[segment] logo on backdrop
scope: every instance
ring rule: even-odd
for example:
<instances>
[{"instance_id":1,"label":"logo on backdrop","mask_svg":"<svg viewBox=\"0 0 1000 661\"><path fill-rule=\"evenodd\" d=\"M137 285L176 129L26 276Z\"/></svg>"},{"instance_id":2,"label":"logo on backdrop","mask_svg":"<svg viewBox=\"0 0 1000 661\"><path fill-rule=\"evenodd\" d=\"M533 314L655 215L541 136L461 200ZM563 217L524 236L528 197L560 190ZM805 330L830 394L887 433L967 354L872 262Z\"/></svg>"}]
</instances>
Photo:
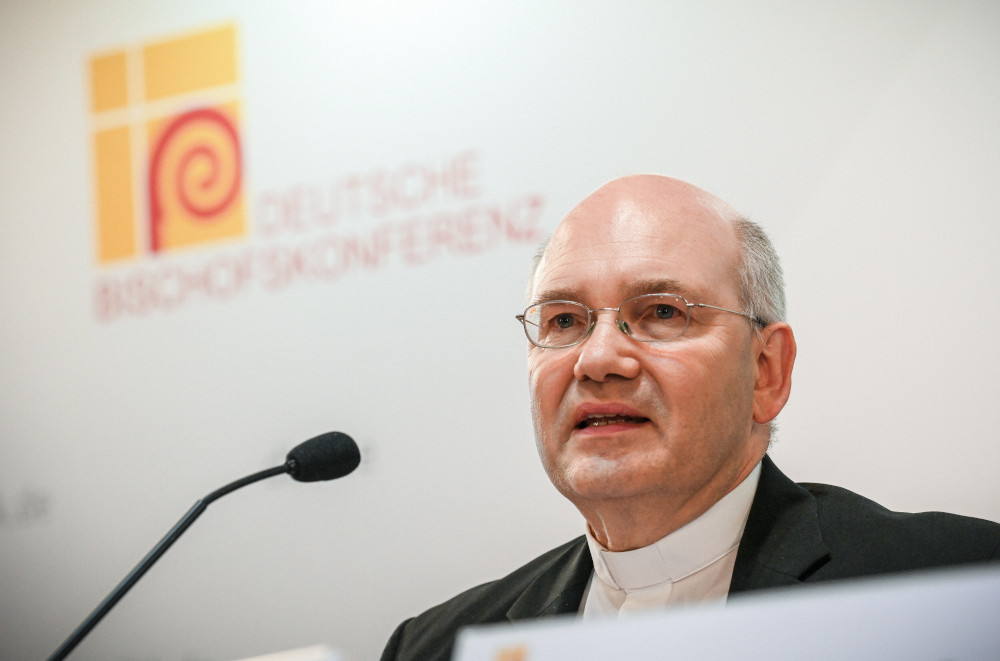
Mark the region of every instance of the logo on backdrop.
<instances>
[{"instance_id":1,"label":"logo on backdrop","mask_svg":"<svg viewBox=\"0 0 1000 661\"><path fill-rule=\"evenodd\" d=\"M95 181L97 260L105 264L244 235L246 226L242 185L242 166L235 26L231 25L97 55L89 62Z\"/></svg>"},{"instance_id":2,"label":"logo on backdrop","mask_svg":"<svg viewBox=\"0 0 1000 661\"><path fill-rule=\"evenodd\" d=\"M99 54L89 61L94 172L96 258L99 272L93 287L93 311L100 322L171 312L196 301L223 301L256 288L277 292L297 285L341 281L358 273L395 266L416 267L445 258L481 254L507 244L535 244L539 239L538 226L545 204L540 193L514 194L503 200L488 199L483 155L475 148L366 169L345 168L338 174L320 173L311 180L268 186L268 172L259 172L256 197L251 203L243 185L243 156L249 141L241 127L236 28L231 25Z\"/></svg>"}]
</instances>

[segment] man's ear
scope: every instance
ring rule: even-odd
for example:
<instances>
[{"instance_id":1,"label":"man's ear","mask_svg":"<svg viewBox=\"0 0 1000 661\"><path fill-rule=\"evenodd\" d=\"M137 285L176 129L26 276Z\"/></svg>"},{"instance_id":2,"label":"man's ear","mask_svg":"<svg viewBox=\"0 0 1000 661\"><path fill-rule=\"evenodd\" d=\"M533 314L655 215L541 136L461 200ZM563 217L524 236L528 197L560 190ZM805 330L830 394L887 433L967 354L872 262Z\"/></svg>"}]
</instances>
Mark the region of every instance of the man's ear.
<instances>
[{"instance_id":1,"label":"man's ear","mask_svg":"<svg viewBox=\"0 0 1000 661\"><path fill-rule=\"evenodd\" d=\"M753 417L758 424L764 424L774 419L785 405L790 394L792 370L796 354L796 344L791 327L786 322L776 322L761 330L762 337L756 345L758 353L756 358L754 392Z\"/></svg>"}]
</instances>

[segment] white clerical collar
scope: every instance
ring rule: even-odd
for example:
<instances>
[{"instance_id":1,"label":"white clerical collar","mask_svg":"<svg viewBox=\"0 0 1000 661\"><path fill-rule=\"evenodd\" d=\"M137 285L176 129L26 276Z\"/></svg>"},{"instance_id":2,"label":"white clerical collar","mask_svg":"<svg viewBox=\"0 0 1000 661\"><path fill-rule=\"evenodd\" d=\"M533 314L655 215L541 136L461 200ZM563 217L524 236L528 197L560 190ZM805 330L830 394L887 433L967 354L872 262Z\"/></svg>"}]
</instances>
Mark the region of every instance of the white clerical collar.
<instances>
[{"instance_id":1,"label":"white clerical collar","mask_svg":"<svg viewBox=\"0 0 1000 661\"><path fill-rule=\"evenodd\" d=\"M633 590L667 582L676 582L715 562L738 546L755 493L760 473L760 463L740 484L696 519L648 546L624 552L612 552L605 549L591 534L588 526L587 539L596 575L605 583L615 589Z\"/></svg>"}]
</instances>

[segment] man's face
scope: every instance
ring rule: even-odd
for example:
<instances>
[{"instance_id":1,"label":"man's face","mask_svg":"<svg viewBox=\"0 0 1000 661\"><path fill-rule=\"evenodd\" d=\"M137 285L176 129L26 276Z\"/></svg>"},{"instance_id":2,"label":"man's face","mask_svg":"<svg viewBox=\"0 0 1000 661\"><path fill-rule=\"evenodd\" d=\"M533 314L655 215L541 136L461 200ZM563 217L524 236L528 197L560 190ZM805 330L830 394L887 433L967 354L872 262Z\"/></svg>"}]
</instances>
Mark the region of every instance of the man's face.
<instances>
[{"instance_id":1,"label":"man's face","mask_svg":"<svg viewBox=\"0 0 1000 661\"><path fill-rule=\"evenodd\" d=\"M528 362L536 440L543 464L554 485L582 510L620 498L652 498L681 510L712 503L733 488L757 463L767 447L758 434L752 436L755 334L746 320L736 314L695 308L688 331L676 341L641 344L616 329L614 312L599 312L597 326L583 344L555 350L530 346ZM558 228L537 270L532 289L532 302L560 299L576 300L592 308L617 308L625 299L645 293L676 293L687 299L741 311L736 274L739 259L736 235L720 213L732 212L724 204L683 183L661 178L637 177L610 183L579 205Z\"/></svg>"}]
</instances>

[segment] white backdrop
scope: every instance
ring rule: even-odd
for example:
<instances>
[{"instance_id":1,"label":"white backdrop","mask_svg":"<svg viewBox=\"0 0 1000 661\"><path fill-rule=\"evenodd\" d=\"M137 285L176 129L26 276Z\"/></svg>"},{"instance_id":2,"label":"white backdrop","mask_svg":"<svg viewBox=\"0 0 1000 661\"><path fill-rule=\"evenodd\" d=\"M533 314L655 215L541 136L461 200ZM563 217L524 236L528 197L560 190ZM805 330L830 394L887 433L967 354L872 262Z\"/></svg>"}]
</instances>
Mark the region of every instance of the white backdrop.
<instances>
[{"instance_id":1,"label":"white backdrop","mask_svg":"<svg viewBox=\"0 0 1000 661\"><path fill-rule=\"evenodd\" d=\"M231 659L323 642L359 661L374 658L398 621L479 582L495 578L583 530L578 514L549 485L534 454L525 384L523 334L515 321L534 247L576 201L610 178L641 171L674 175L713 191L769 228L785 261L793 326L800 345L794 387L772 455L797 480L839 483L899 510L943 509L1000 520L1000 428L999 272L994 257L1000 233L1000 6L993 2L370 2L8 2L0 6L0 612L0 658L27 659L47 656L196 499L231 480L282 461L287 449L313 435L336 428L356 437L365 458L357 473L341 481L307 486L282 478L250 487L215 504L78 649L75 658L149 661ZM93 177L87 63L95 54L231 22L238 32L248 235L235 241L108 266L95 258ZM397 251L374 266L327 279L302 275L279 287L255 281L225 300L194 294L172 309L101 320L95 312L95 283L166 264L212 264L238 252L308 240L322 229L275 238L266 234L267 197L419 164L439 168L457 157L473 164L476 206L501 210L535 200L518 233L492 239L474 254L446 245L416 261ZM439 197L416 214L455 213L469 201ZM349 226L367 233L379 220L362 214Z\"/></svg>"}]
</instances>

